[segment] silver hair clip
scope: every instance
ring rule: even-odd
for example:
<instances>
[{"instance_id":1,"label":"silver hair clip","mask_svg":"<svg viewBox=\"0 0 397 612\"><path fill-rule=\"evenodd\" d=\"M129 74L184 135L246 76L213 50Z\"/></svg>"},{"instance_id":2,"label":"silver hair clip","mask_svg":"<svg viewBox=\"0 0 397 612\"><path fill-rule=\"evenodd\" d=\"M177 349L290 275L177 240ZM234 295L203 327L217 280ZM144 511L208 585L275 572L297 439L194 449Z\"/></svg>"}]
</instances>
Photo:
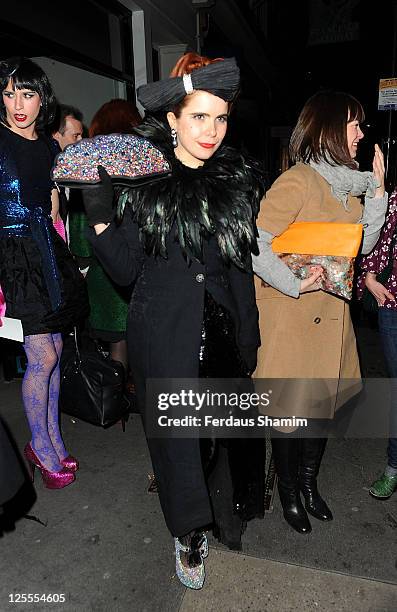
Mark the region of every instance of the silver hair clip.
<instances>
[{"instance_id":1,"label":"silver hair clip","mask_svg":"<svg viewBox=\"0 0 397 612\"><path fill-rule=\"evenodd\" d=\"M186 94L189 95L193 93L194 89L193 85L192 80L191 74L184 74L183 77L183 83L185 90Z\"/></svg>"}]
</instances>

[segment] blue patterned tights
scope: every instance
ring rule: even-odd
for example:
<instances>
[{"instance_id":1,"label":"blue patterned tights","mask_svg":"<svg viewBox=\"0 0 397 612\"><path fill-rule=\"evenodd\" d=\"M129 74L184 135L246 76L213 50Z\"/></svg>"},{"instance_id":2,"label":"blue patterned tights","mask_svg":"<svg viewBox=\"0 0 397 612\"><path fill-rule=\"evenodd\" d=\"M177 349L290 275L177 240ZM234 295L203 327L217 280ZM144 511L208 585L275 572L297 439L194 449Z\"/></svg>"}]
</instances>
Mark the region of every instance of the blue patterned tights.
<instances>
[{"instance_id":1,"label":"blue patterned tights","mask_svg":"<svg viewBox=\"0 0 397 612\"><path fill-rule=\"evenodd\" d=\"M25 411L30 428L32 437L31 444L33 449L45 468L50 471L59 471L62 467L60 461L68 455L63 442L59 426L59 414L58 403L60 380L59 362L63 346L61 333L49 334L26 335L24 347L28 362L22 385L22 394Z\"/></svg>"}]
</instances>

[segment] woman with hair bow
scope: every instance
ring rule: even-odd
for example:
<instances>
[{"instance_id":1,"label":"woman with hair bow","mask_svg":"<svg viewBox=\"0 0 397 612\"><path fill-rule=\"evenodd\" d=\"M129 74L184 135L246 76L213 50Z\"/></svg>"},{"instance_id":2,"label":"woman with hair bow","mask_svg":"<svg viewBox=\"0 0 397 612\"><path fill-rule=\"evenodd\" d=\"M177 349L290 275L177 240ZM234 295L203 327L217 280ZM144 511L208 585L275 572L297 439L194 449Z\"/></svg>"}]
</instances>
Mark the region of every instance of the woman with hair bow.
<instances>
[{"instance_id":1,"label":"woman with hair bow","mask_svg":"<svg viewBox=\"0 0 397 612\"><path fill-rule=\"evenodd\" d=\"M128 318L129 355L141 411L145 409L146 383L147 378L247 377L255 369L257 349L260 342L250 253L256 250L255 220L263 188L262 175L255 163L224 144L231 104L239 88L239 72L234 59L210 59L190 53L180 59L169 78L140 88L137 96L149 115L135 133L146 138L164 153L171 166L171 176L130 190L121 227L113 222L113 191L107 175L102 172L103 186L83 192L88 220L93 229L91 240L97 255L110 275L120 284L135 282ZM209 456L197 438L187 439L155 438L148 436L148 442L165 521L175 541L177 575L186 586L198 590L204 583L204 559L209 551L204 529L212 524L215 535L231 548L239 548L241 535L247 520L262 514L263 441L228 440L217 441Z\"/></svg>"},{"instance_id":2,"label":"woman with hair bow","mask_svg":"<svg viewBox=\"0 0 397 612\"><path fill-rule=\"evenodd\" d=\"M74 481L79 462L66 451L60 430L58 402L60 379L59 363L62 350L62 332L68 329L86 314L88 307L84 281L64 242L64 229L58 213L58 193L49 177L56 152L51 141L43 132L52 119L55 109L55 98L47 76L40 67L29 59L13 58L0 63L1 100L0 105L0 284L5 300L6 315L21 320L24 334L24 348L27 358L27 366L22 385L23 402L32 437L23 451L33 473L36 467L40 470L45 487L52 489L61 489Z\"/></svg>"}]
</instances>

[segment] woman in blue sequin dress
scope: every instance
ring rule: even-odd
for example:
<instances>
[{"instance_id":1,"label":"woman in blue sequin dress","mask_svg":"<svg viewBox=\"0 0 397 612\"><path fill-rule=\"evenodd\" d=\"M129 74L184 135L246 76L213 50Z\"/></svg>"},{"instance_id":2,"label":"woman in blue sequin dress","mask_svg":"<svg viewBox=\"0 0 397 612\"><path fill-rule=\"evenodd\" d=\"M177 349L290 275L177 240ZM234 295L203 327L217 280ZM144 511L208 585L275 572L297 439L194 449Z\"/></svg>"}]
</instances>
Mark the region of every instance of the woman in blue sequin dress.
<instances>
[{"instance_id":1,"label":"woman in blue sequin dress","mask_svg":"<svg viewBox=\"0 0 397 612\"><path fill-rule=\"evenodd\" d=\"M23 402L32 437L31 442L25 446L25 455L33 471L36 466L40 469L44 484L49 488L61 488L73 482L78 463L65 449L59 427L58 399L60 378L59 363L62 350L62 332L71 327L88 309L84 281L64 242L53 226L59 223L57 190L50 179L50 173L56 151L51 140L42 132L52 118L55 106L55 98L49 81L42 69L30 60L17 58L1 62L0 141L0 283L6 302L6 316L21 320L24 334L24 348L27 358L27 366L22 385Z\"/></svg>"}]
</instances>

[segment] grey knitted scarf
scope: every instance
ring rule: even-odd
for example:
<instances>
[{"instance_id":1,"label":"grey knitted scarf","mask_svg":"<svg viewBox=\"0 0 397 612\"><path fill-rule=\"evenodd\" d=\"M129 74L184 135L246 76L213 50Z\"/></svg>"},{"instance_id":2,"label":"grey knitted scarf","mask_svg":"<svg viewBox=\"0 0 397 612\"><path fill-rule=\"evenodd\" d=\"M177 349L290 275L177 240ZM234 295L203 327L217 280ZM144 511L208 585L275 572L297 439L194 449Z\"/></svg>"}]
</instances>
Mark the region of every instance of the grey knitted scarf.
<instances>
[{"instance_id":1,"label":"grey knitted scarf","mask_svg":"<svg viewBox=\"0 0 397 612\"><path fill-rule=\"evenodd\" d=\"M350 210L347 203L348 195L357 196L365 194L369 197L374 197L376 189L379 185L373 172L367 171L361 171L352 169L345 166L338 166L332 165L326 161L315 162L311 160L308 164L323 177L330 185L333 196L341 202L345 210Z\"/></svg>"}]
</instances>

